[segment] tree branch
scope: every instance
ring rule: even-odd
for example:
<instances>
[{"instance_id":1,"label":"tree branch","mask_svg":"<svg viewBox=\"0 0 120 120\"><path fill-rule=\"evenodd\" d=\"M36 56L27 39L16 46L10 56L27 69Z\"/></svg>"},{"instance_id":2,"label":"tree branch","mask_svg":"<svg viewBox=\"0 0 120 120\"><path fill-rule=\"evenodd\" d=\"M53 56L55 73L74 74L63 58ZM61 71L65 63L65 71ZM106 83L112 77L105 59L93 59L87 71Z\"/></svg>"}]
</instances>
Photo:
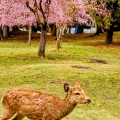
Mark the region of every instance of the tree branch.
<instances>
[{"instance_id":1,"label":"tree branch","mask_svg":"<svg viewBox=\"0 0 120 120\"><path fill-rule=\"evenodd\" d=\"M30 11L31 10L35 15L35 10L34 9L30 7L28 0L26 3L27 9L28 7Z\"/></svg>"},{"instance_id":2,"label":"tree branch","mask_svg":"<svg viewBox=\"0 0 120 120\"><path fill-rule=\"evenodd\" d=\"M42 7L42 0L40 0L39 7L38 9L41 11L44 21L45 23L46 21L46 19L45 14Z\"/></svg>"}]
</instances>

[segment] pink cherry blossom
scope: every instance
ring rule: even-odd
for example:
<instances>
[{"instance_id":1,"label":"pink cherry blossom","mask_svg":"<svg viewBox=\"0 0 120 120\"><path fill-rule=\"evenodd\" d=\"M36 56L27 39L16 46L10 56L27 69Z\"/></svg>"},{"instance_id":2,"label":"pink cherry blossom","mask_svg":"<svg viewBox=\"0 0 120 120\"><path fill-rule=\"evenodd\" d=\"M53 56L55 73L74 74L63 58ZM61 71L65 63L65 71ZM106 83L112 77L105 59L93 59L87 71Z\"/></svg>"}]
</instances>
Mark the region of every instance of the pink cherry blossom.
<instances>
[{"instance_id":1,"label":"pink cherry blossom","mask_svg":"<svg viewBox=\"0 0 120 120\"><path fill-rule=\"evenodd\" d=\"M4 26L4 25L8 26L23 25L35 25L36 23L35 15L27 8L26 3L28 1L31 8L35 9L34 6L34 2L36 1L38 6L39 6L40 1L42 2L42 8L45 14L44 14L46 18L46 22L49 24L53 23L57 25L72 24L76 21L79 23L86 23L86 20L91 17L87 14L86 13L85 5L83 0L23 0L1 0L0 7L0 25ZM42 24L44 21L41 11L39 11L39 18ZM48 9L49 7L49 11L48 12L45 6L49 4ZM50 1L52 3L46 3Z\"/></svg>"}]
</instances>

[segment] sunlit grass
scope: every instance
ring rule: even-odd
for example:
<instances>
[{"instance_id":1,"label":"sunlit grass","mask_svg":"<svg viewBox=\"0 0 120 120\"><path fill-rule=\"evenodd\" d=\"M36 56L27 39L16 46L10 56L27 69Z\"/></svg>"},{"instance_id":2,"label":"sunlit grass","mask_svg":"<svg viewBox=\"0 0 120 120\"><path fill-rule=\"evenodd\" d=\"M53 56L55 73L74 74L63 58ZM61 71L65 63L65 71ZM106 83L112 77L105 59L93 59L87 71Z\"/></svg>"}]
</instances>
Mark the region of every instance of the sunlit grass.
<instances>
[{"instance_id":1,"label":"sunlit grass","mask_svg":"<svg viewBox=\"0 0 120 120\"><path fill-rule=\"evenodd\" d=\"M63 88L63 83L67 82L71 85L74 85L76 81L80 82L86 93L92 100L91 104L87 105L78 105L72 113L68 116L62 120L80 120L78 119L85 120L119 120L119 111L120 106L119 102L120 96L119 97L120 91L120 45L115 45L105 46L103 39L101 39L102 36L98 37L94 37L94 41L92 38L83 38L84 40L83 42L81 38L67 38L68 40L67 42L63 42L61 51L56 53L56 42L54 41L47 43L46 50L46 58L37 58L37 54L39 43L35 42L32 43L32 46L28 46L26 42L21 42L23 41L18 42L17 39L13 43L10 39L5 42L0 42L0 99L4 92L10 88L17 87L24 87L36 89L45 92L53 94L63 99L65 94ZM90 63L88 59L95 58L99 59L106 60L107 64L97 63ZM72 67L73 65L84 66L89 67L89 69L77 68ZM116 33L115 42L119 37L118 33ZM2 111L2 107L0 103L0 114Z\"/></svg>"}]
</instances>

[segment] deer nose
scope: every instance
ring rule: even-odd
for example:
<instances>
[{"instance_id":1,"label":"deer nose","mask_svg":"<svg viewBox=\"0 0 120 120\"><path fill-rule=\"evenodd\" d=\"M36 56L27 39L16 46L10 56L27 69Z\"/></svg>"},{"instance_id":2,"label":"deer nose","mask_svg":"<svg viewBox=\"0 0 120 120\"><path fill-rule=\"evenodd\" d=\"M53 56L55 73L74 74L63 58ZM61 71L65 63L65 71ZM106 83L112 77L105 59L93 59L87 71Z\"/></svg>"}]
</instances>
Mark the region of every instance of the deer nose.
<instances>
[{"instance_id":1,"label":"deer nose","mask_svg":"<svg viewBox=\"0 0 120 120\"><path fill-rule=\"evenodd\" d=\"M92 101L89 99L88 98L87 103L90 103Z\"/></svg>"}]
</instances>

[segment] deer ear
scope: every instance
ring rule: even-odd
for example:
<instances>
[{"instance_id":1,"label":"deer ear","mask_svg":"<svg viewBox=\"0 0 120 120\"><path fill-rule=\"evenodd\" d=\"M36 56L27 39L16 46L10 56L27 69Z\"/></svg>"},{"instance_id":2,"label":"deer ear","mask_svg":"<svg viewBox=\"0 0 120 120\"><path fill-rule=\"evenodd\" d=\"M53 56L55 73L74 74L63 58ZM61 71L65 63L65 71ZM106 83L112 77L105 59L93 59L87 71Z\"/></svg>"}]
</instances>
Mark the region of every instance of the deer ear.
<instances>
[{"instance_id":1,"label":"deer ear","mask_svg":"<svg viewBox=\"0 0 120 120\"><path fill-rule=\"evenodd\" d=\"M76 82L75 86L76 86L80 87L80 83L78 82Z\"/></svg>"},{"instance_id":2,"label":"deer ear","mask_svg":"<svg viewBox=\"0 0 120 120\"><path fill-rule=\"evenodd\" d=\"M65 92L68 92L69 90L69 84L65 83L64 84L64 88Z\"/></svg>"}]
</instances>

